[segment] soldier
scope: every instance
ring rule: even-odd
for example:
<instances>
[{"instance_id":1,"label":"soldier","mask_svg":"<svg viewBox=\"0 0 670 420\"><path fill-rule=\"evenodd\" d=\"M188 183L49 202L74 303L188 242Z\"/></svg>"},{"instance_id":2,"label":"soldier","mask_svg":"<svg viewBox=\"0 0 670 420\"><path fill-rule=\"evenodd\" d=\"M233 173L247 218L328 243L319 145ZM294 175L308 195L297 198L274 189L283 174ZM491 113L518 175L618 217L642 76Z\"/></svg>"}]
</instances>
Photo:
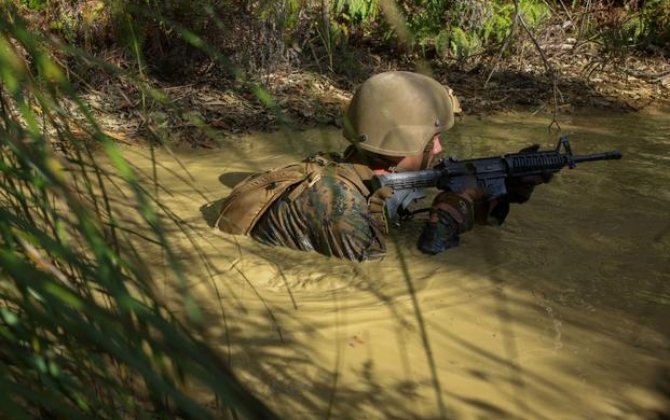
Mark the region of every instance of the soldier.
<instances>
[{"instance_id":1,"label":"soldier","mask_svg":"<svg viewBox=\"0 0 670 420\"><path fill-rule=\"evenodd\" d=\"M359 261L383 256L385 249L385 239L389 232L388 219L396 215L389 215L386 203L394 192L387 187L374 191L370 182L375 175L398 171L411 171L430 168L437 153L441 152L440 134L454 126L454 113L460 112L460 105L452 90L427 76L410 72L395 71L378 74L368 79L357 90L346 112L344 134L351 144L342 156L317 154L299 163L252 176L238 184L224 202L216 224L223 231L236 234L248 234L262 242ZM512 180L508 185L509 193L505 200L490 201L481 190L474 188L459 194L447 191L437 194L418 241L419 250L434 255L458 244L460 234L473 228L474 224L500 224L506 216L511 202L524 202L529 198L534 186L545 181L541 179Z\"/></svg>"}]
</instances>

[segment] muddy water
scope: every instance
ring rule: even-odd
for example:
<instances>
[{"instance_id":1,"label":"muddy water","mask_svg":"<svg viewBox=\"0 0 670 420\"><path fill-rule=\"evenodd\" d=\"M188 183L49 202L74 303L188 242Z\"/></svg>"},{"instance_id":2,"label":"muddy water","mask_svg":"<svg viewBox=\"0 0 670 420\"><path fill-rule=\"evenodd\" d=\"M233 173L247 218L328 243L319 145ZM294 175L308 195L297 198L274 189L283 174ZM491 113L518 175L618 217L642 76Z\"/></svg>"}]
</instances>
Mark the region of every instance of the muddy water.
<instances>
[{"instance_id":1,"label":"muddy water","mask_svg":"<svg viewBox=\"0 0 670 420\"><path fill-rule=\"evenodd\" d=\"M244 380L280 414L288 418L520 418L525 419L648 418L670 410L670 159L670 115L590 115L561 117L562 133L571 135L572 148L577 154L619 149L625 156L621 161L584 164L561 173L549 184L538 189L530 203L515 207L501 228L479 227L462 237L461 247L430 258L414 249L420 220L397 227L384 260L357 264L308 253L263 246L248 238L225 235L210 227L217 202L246 174L297 161L314 150L338 151L344 146L336 129L259 134L230 142L221 150L175 151L183 167L165 153L157 152L159 181L166 190L158 192L164 204L184 221L183 230L171 233L172 241L182 248L182 260L188 268L188 290L200 300L210 340ZM556 131L548 133L549 116L517 115L461 120L449 135L445 152L463 157L484 156L514 151L536 141L549 148L556 141ZM152 172L147 150L125 149L126 157L149 176ZM160 254L149 256L158 272L166 263ZM178 295L168 283L164 288L167 299L178 300Z\"/></svg>"}]
</instances>

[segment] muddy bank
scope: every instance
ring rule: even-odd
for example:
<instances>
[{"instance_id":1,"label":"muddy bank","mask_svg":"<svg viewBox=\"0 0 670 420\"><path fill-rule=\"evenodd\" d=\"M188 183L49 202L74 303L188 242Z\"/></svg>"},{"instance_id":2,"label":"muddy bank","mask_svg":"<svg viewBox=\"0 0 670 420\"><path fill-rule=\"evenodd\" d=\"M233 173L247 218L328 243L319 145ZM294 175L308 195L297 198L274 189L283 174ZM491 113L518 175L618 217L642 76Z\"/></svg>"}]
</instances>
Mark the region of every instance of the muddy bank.
<instances>
[{"instance_id":1,"label":"muddy bank","mask_svg":"<svg viewBox=\"0 0 670 420\"><path fill-rule=\"evenodd\" d=\"M389 70L408 70L425 72L453 88L459 97L466 115L484 115L496 112L519 111L534 113L553 112L560 123L562 117L589 109L623 112L653 112L670 109L670 64L661 58L627 58L624 63L575 54L566 55L563 60L554 58L555 73L549 74L540 59L531 55L522 60L497 64L492 60L471 68L414 60L390 60L371 54L366 57L354 74L345 76L308 68L286 68L241 82L210 74L194 75L189 82L176 84L156 79L149 82L164 98L143 102L141 92L132 85L126 85L113 81L85 91L84 96L95 112L104 129L118 139L132 142L134 137L153 138L157 141L198 147L215 148L229 137L252 131L272 131L280 128L301 129L318 126L341 126L342 110L349 101L356 86L372 74Z\"/></svg>"}]
</instances>

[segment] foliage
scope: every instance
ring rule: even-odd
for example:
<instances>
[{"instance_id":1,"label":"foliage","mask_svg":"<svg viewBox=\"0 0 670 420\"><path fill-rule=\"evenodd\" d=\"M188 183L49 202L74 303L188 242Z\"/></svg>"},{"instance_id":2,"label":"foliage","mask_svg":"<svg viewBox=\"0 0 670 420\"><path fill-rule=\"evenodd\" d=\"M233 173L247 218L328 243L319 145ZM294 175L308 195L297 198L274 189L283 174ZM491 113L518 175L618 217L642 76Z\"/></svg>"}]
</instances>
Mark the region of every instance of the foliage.
<instances>
[{"instance_id":1,"label":"foliage","mask_svg":"<svg viewBox=\"0 0 670 420\"><path fill-rule=\"evenodd\" d=\"M621 55L628 54L634 50L651 52L656 53L664 50L670 53L670 0L649 0L644 2L623 2L601 1L597 3L592 10L587 10L585 25L587 35L600 41L603 47L603 51Z\"/></svg>"},{"instance_id":2,"label":"foliage","mask_svg":"<svg viewBox=\"0 0 670 420\"><path fill-rule=\"evenodd\" d=\"M646 46L653 45L659 48L665 49L666 52L670 53L670 0L647 0L640 14L640 19L644 28L642 37Z\"/></svg>"},{"instance_id":3,"label":"foliage","mask_svg":"<svg viewBox=\"0 0 670 420\"><path fill-rule=\"evenodd\" d=\"M21 4L26 7L33 10L40 10L44 9L47 5L47 1L45 0L21 0Z\"/></svg>"},{"instance_id":4,"label":"foliage","mask_svg":"<svg viewBox=\"0 0 670 420\"><path fill-rule=\"evenodd\" d=\"M197 303L184 287L182 304L187 319L177 320L154 293L154 281L140 252L135 248L129 218L136 217L150 232L143 240L163 251L170 262L171 275L177 285L183 285L183 270L165 234L167 224L180 222L163 210L151 194L143 188L133 168L126 163L115 144L100 129L50 52L63 48L29 32L23 19L10 6L0 13L0 201L0 401L4 416L12 418L67 418L172 417L207 418L214 414L186 392L187 386L197 385L205 388L226 407L251 418L273 417L263 404L247 392L224 363L195 335L201 322ZM121 185L135 194L128 205L113 201L109 192ZM114 169L105 170L98 161L94 148L101 148ZM147 88L118 69L111 69L141 90ZM69 53L86 56L82 51L73 50ZM84 116L82 120L73 118L73 114Z\"/></svg>"},{"instance_id":5,"label":"foliage","mask_svg":"<svg viewBox=\"0 0 670 420\"><path fill-rule=\"evenodd\" d=\"M153 65L165 74L184 70L183 62L196 63L207 55L197 53L182 36L185 29L228 56L236 65L252 70L268 69L303 59L328 62L331 70L339 65L334 56L348 57L352 48L361 45L374 45L385 51L423 52L426 57L435 56L465 62L471 58L494 51L506 40L511 44L506 53L513 54L524 41L522 37L509 37L515 11L514 1L508 0L264 0L166 0L12 0L33 13L38 13L52 31L94 53L99 49L122 46L131 63ZM636 49L655 52L668 47L670 36L670 0L650 0L642 2L628 2L616 0L596 0L584 3L535 0L518 1L520 15L531 29L538 31L553 24L571 24L586 30L583 35L598 38L608 51ZM397 8L408 33L401 42L397 35L401 29L383 10L391 5ZM252 47L240 49L240 44Z\"/></svg>"},{"instance_id":6,"label":"foliage","mask_svg":"<svg viewBox=\"0 0 670 420\"><path fill-rule=\"evenodd\" d=\"M379 0L335 0L332 7L334 12L337 17L353 24L359 24L367 22L374 21L378 14L379 4Z\"/></svg>"},{"instance_id":7,"label":"foliage","mask_svg":"<svg viewBox=\"0 0 670 420\"><path fill-rule=\"evenodd\" d=\"M448 12L447 27L440 30L436 36L436 48L442 57L453 57L460 61L466 60L471 56L482 51L486 46L501 44L510 34L515 12L514 5L508 2L472 2L464 1L459 3ZM543 1L520 1L519 10L519 15L532 28L536 27L549 17L549 10Z\"/></svg>"}]
</instances>

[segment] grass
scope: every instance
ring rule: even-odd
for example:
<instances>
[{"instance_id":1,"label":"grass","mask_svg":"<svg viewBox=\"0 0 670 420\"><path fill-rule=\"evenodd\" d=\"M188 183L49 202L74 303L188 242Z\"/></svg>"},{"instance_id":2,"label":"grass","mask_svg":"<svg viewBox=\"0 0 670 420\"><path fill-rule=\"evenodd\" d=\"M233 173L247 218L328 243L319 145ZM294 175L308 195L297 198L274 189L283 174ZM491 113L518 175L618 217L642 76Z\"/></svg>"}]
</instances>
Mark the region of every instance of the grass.
<instances>
[{"instance_id":1,"label":"grass","mask_svg":"<svg viewBox=\"0 0 670 420\"><path fill-rule=\"evenodd\" d=\"M140 184L133 168L125 162L116 144L104 134L56 61L52 52L73 54L29 31L21 17L9 8L0 15L0 290L0 401L4 414L12 418L54 417L59 418L97 417L102 418L172 416L195 418L221 417L270 418L274 415L237 380L225 362L196 336L203 321L194 298L185 293L182 303L186 316L179 319L163 305L154 291L155 282L132 238L132 228L125 222L132 217L149 227L150 235L144 239L158 245L170 263L170 277L180 284L185 281L183 271L166 236L166 223L180 222L155 203L153 195ZM133 193L131 206L122 207L111 199L110 190L119 186ZM195 387L205 390L219 402L218 408L207 407L189 391ZM112 164L112 170L103 170L95 158L102 152Z\"/></svg>"}]
</instances>

